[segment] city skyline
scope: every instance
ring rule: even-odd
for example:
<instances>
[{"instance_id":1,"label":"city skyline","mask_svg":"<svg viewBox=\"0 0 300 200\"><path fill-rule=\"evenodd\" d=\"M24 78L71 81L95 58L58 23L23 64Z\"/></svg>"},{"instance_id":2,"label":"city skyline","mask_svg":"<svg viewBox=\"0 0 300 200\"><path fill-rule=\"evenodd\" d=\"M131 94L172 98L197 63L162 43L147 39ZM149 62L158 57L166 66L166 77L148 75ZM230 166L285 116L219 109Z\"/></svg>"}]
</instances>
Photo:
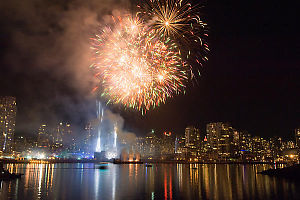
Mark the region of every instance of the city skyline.
<instances>
[{"instance_id":1,"label":"city skyline","mask_svg":"<svg viewBox=\"0 0 300 200\"><path fill-rule=\"evenodd\" d=\"M172 132L171 129L165 128L164 128L160 130L155 127L153 127L150 129L143 132L135 133L137 137L142 136L144 136L152 131L158 132L163 133L161 134L168 133L178 135L186 135L186 130L190 127L194 129L198 132L203 134L208 133L207 130L207 126L208 124L217 123L224 123L229 125L227 126L232 126L232 123L228 121L223 122L219 121L220 122L214 122L210 121L202 127L198 125L203 123L198 123L194 124L192 123L188 123L188 127L187 125L182 132ZM36 125L35 129L32 129L32 131L30 134L18 133L17 132L16 136L34 137L39 136L42 128L50 125L51 128L51 125L53 130L55 126L58 130L57 124L61 125L64 123L69 126L70 126L70 121L66 120L62 120L56 119L55 122L47 123L47 120L44 121ZM93 118L89 118L86 122L86 124L81 124L81 126L77 124L74 124L75 129L72 130L76 133L75 137L76 137L80 136L87 126L89 124L93 121L97 120L97 116ZM299 136L300 128L298 127L294 127L294 129L290 133L283 136L277 135L267 136L263 136L266 138L270 138L275 136L279 137L283 137L285 141L286 140L294 139L296 138L294 138L297 132ZM14 113L17 109L16 99L15 97L7 96L0 96L0 98L4 102L0 105L4 106L6 101L13 101L14 106ZM16 117L16 113L15 113L13 118L14 121L13 126L13 131L14 133L11 135L15 135L15 131L15 127L19 127L15 124ZM238 129L238 131L246 132L248 135L248 133L252 135L261 136L254 133L250 133L248 130L242 129ZM122 116L121 116L117 113L112 113L117 115L123 120ZM103 110L109 110L108 106L107 108L103 108ZM297 143L299 139L294 140ZM4 118L4 113L3 116L3 120Z\"/></svg>"},{"instance_id":2,"label":"city skyline","mask_svg":"<svg viewBox=\"0 0 300 200\"><path fill-rule=\"evenodd\" d=\"M194 126L186 126L184 134L175 135L170 132L159 133L153 130L142 137L133 136L132 133L127 133L122 130L122 119L110 112L104 111L103 120L101 123L93 121L87 123L83 132L79 135L74 134L75 130L70 123L59 122L54 126L49 126L46 124L41 124L37 130L34 137L20 136L16 136L11 128L7 133L6 127L11 127L15 125L14 122L16 106L15 98L11 97L1 97L1 124L0 128L3 132L3 136L9 135L7 141L0 138L1 156L27 160L34 159L70 159L107 160L120 158L138 161L152 160L178 162L263 162L267 163L278 162L286 162L298 160L299 141L300 133L299 128L294 129L293 139L278 137L264 138L250 134L246 131L241 131L236 129L228 123L220 122L215 122L206 124L206 131L202 132ZM99 136L97 131L101 131L101 148L99 149L98 144ZM9 113L12 112L13 116Z\"/></svg>"}]
</instances>

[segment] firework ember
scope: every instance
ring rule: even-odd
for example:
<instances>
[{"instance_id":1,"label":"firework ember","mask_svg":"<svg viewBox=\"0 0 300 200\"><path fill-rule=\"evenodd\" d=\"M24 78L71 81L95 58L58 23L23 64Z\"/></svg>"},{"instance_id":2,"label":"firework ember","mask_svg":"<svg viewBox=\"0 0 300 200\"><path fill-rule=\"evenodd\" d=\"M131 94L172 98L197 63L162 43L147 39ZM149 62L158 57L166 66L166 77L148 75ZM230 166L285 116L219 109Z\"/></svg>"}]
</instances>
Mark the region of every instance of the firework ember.
<instances>
[{"instance_id":1,"label":"firework ember","mask_svg":"<svg viewBox=\"0 0 300 200\"><path fill-rule=\"evenodd\" d=\"M92 67L95 72L95 76L101 80L101 85L103 89L102 95L108 98L110 102L123 104L126 107L134 108L144 112L165 102L167 98L183 91L185 87L185 83L188 78L187 73L187 65L181 58L177 45L167 38L157 37L155 30L144 25L142 21L137 18L128 16L122 17L114 18L114 25L106 27L93 39L92 49L94 50L95 56L94 63Z\"/></svg>"}]
</instances>

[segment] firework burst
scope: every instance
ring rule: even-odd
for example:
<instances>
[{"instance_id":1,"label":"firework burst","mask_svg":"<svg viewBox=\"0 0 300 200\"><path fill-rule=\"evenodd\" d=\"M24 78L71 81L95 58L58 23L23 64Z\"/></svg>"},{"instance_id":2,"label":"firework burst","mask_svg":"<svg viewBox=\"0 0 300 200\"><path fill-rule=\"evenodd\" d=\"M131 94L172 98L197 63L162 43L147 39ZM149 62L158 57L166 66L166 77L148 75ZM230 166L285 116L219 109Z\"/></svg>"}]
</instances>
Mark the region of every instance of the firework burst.
<instances>
[{"instance_id":1,"label":"firework burst","mask_svg":"<svg viewBox=\"0 0 300 200\"><path fill-rule=\"evenodd\" d=\"M149 0L141 6L137 6L140 10L139 15L142 18L147 20L150 27L156 31L156 34L160 35L161 37L170 38L176 42L182 51L183 56L188 60L191 58L195 58L195 61L201 65L205 61L207 60L207 54L209 50L207 42L208 32L208 27L206 23L200 18L200 14L201 6L194 6L189 2L185 0ZM193 77L196 71L198 75L198 67L191 67L191 76ZM193 54L194 56L190 55Z\"/></svg>"},{"instance_id":2,"label":"firework burst","mask_svg":"<svg viewBox=\"0 0 300 200\"><path fill-rule=\"evenodd\" d=\"M113 18L115 25L105 27L93 40L92 48L95 54L94 64L91 66L95 72L95 76L100 79L103 90L102 95L108 98L109 102L122 104L126 107L135 108L144 112L165 102L167 98L179 93L183 91L185 87L185 83L188 78L187 73L187 65L181 58L177 45L167 38L157 37L156 31L144 25L142 21L137 17L126 16L126 17Z\"/></svg>"}]
</instances>

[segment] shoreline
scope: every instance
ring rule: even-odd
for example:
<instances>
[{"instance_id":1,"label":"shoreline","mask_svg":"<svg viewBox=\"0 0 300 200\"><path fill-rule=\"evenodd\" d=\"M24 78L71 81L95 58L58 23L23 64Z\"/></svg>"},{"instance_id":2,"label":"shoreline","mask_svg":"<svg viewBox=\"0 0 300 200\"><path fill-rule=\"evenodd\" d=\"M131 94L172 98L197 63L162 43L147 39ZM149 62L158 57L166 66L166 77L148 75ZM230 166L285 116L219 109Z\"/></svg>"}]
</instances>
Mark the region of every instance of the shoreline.
<instances>
[{"instance_id":1,"label":"shoreline","mask_svg":"<svg viewBox=\"0 0 300 200\"><path fill-rule=\"evenodd\" d=\"M282 178L291 180L300 181L300 164L294 164L294 165L282 168L274 169L270 169L259 172L258 173L258 174L265 175L278 178Z\"/></svg>"},{"instance_id":2,"label":"shoreline","mask_svg":"<svg viewBox=\"0 0 300 200\"><path fill-rule=\"evenodd\" d=\"M141 162L145 163L149 163L156 164L154 163L167 164L251 164L249 165L258 164L268 164L272 165L277 164L289 164L286 162L275 162L277 163L271 162L253 162L246 161L248 162L235 161L237 162L229 161L210 162L206 162L184 161L178 161L148 160L141 160ZM48 159L38 160L25 160L5 159L0 159L0 162L2 162L5 164L10 163L15 164L19 164L38 163L100 163L101 161L94 160L88 159L77 160L75 159L62 159L52 160ZM143 164L141 163L133 163L128 162L124 163L120 163L123 164ZM112 163L114 162L109 162Z\"/></svg>"}]
</instances>

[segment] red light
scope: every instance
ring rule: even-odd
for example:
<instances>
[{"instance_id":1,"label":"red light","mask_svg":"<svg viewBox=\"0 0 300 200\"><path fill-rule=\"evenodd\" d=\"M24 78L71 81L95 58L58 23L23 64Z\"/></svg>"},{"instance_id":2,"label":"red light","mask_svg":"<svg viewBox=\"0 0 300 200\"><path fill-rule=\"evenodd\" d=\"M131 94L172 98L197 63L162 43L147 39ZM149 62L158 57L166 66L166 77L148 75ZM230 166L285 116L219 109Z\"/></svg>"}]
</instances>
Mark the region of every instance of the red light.
<instances>
[{"instance_id":1,"label":"red light","mask_svg":"<svg viewBox=\"0 0 300 200\"><path fill-rule=\"evenodd\" d=\"M171 132L164 132L163 134L167 136L171 136Z\"/></svg>"}]
</instances>

